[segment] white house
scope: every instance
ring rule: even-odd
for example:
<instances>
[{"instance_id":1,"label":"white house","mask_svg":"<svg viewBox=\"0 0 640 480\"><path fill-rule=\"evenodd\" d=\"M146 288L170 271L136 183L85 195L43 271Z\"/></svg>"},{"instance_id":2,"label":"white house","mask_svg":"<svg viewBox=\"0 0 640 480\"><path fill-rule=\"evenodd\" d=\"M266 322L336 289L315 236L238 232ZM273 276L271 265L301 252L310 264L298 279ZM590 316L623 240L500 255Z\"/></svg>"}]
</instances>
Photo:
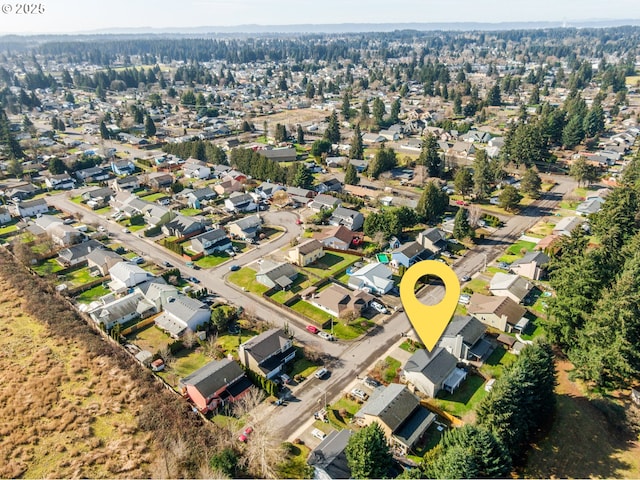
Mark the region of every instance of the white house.
<instances>
[{"instance_id":1,"label":"white house","mask_svg":"<svg viewBox=\"0 0 640 480\"><path fill-rule=\"evenodd\" d=\"M134 287L139 284L144 282L153 276L150 273L136 265L126 262L118 262L109 269L109 273L111 277L111 281L109 284L109 288L116 293L126 291L126 289Z\"/></svg>"},{"instance_id":2,"label":"white house","mask_svg":"<svg viewBox=\"0 0 640 480\"><path fill-rule=\"evenodd\" d=\"M173 299L170 299L166 305L163 313L155 319L155 324L160 328L168 333L174 338L178 338L184 334L187 330L196 331L198 327L209 322L211 313L208 306L198 300L183 295L179 295Z\"/></svg>"},{"instance_id":3,"label":"white house","mask_svg":"<svg viewBox=\"0 0 640 480\"><path fill-rule=\"evenodd\" d=\"M102 304L88 312L89 316L98 324L103 324L107 330L111 329L117 324L123 324L136 318L149 316L151 314L156 312L155 306L144 298L142 294L138 292L134 292L121 298Z\"/></svg>"},{"instance_id":4,"label":"white house","mask_svg":"<svg viewBox=\"0 0 640 480\"><path fill-rule=\"evenodd\" d=\"M354 290L359 289L379 294L387 294L394 286L394 282L392 279L392 271L385 265L381 263L372 263L363 267L351 274L349 278L348 286Z\"/></svg>"},{"instance_id":5,"label":"white house","mask_svg":"<svg viewBox=\"0 0 640 480\"><path fill-rule=\"evenodd\" d=\"M491 293L496 296L505 296L511 298L514 302L519 303L525 298L533 287L533 284L519 275L497 272L491 280L489 287Z\"/></svg>"},{"instance_id":6,"label":"white house","mask_svg":"<svg viewBox=\"0 0 640 480\"><path fill-rule=\"evenodd\" d=\"M207 179L210 177L211 171L210 167L208 167L206 163L199 160L192 158L190 158L185 161L182 168L186 178Z\"/></svg>"},{"instance_id":7,"label":"white house","mask_svg":"<svg viewBox=\"0 0 640 480\"><path fill-rule=\"evenodd\" d=\"M40 214L44 214L48 212L49 208L45 200L41 198L38 199L30 200L17 203L14 207L14 213L19 216L23 217L32 217L36 216Z\"/></svg>"}]
</instances>

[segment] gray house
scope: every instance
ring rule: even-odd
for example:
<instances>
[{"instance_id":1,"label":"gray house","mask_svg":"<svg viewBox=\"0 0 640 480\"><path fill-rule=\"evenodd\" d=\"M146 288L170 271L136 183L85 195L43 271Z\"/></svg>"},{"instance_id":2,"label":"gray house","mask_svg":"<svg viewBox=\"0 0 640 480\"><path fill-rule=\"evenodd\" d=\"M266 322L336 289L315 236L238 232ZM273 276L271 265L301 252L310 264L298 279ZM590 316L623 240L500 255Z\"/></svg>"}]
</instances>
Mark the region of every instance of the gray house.
<instances>
[{"instance_id":1,"label":"gray house","mask_svg":"<svg viewBox=\"0 0 640 480\"><path fill-rule=\"evenodd\" d=\"M418 390L429 397L435 397L442 388L452 392L459 386L466 376L466 371L456 368L457 362L456 357L444 348L440 347L436 347L432 352L422 349L416 351L404 366L403 375L407 382L412 385Z\"/></svg>"},{"instance_id":2,"label":"gray house","mask_svg":"<svg viewBox=\"0 0 640 480\"><path fill-rule=\"evenodd\" d=\"M342 225L353 231L361 229L364 222L364 218L363 214L354 210L339 206L334 211L329 221L330 225L338 226Z\"/></svg>"},{"instance_id":3,"label":"gray house","mask_svg":"<svg viewBox=\"0 0 640 480\"><path fill-rule=\"evenodd\" d=\"M447 247L447 243L445 237L445 233L441 230L435 227L431 227L419 233L417 237L417 242L421 244L425 248L436 254L446 249Z\"/></svg>"},{"instance_id":4,"label":"gray house","mask_svg":"<svg viewBox=\"0 0 640 480\"><path fill-rule=\"evenodd\" d=\"M197 253L203 252L205 255L209 255L217 251L223 251L232 249L232 245L231 241L227 236L225 231L220 228L216 228L205 232L196 236L191 239L191 250Z\"/></svg>"},{"instance_id":5,"label":"gray house","mask_svg":"<svg viewBox=\"0 0 640 480\"><path fill-rule=\"evenodd\" d=\"M455 356L458 361L473 360L481 360L492 348L490 343L483 339L486 330L486 326L473 316L455 316L448 325L440 340L439 345Z\"/></svg>"},{"instance_id":6,"label":"gray house","mask_svg":"<svg viewBox=\"0 0 640 480\"><path fill-rule=\"evenodd\" d=\"M256 275L256 280L260 283L270 288L278 287L285 289L291 286L298 275L297 271L291 264L284 262L278 263L267 261L263 261L261 265L260 270Z\"/></svg>"}]
</instances>

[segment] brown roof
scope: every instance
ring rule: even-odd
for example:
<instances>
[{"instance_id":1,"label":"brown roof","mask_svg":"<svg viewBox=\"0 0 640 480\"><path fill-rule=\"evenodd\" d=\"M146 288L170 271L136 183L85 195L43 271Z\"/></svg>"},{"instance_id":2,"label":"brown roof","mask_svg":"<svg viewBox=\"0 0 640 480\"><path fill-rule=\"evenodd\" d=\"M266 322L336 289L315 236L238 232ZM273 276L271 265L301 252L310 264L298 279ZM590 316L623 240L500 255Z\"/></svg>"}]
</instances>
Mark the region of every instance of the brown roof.
<instances>
[{"instance_id":1,"label":"brown roof","mask_svg":"<svg viewBox=\"0 0 640 480\"><path fill-rule=\"evenodd\" d=\"M367 188L359 186L351 185L344 185L343 190L353 195L360 197L374 197L381 192L380 191Z\"/></svg>"},{"instance_id":2,"label":"brown roof","mask_svg":"<svg viewBox=\"0 0 640 480\"><path fill-rule=\"evenodd\" d=\"M519 305L509 298L501 296L490 296L474 293L471 298L467 308L468 314L494 314L500 317L507 316L507 321L510 325L514 325L523 317L526 312L525 308Z\"/></svg>"},{"instance_id":3,"label":"brown roof","mask_svg":"<svg viewBox=\"0 0 640 480\"><path fill-rule=\"evenodd\" d=\"M559 235L552 234L545 237L539 241L535 248L537 250L541 250L543 251L550 247L562 237Z\"/></svg>"},{"instance_id":4,"label":"brown roof","mask_svg":"<svg viewBox=\"0 0 640 480\"><path fill-rule=\"evenodd\" d=\"M357 291L351 291L337 284L333 284L319 293L314 302L325 307L330 310L339 314L352 309L358 313L367 306L373 298L373 296L361 290Z\"/></svg>"},{"instance_id":5,"label":"brown roof","mask_svg":"<svg viewBox=\"0 0 640 480\"><path fill-rule=\"evenodd\" d=\"M349 245L353 239L354 235L353 232L346 227L341 225L336 227L329 228L317 235L317 238L321 240L332 237L336 237Z\"/></svg>"}]
</instances>

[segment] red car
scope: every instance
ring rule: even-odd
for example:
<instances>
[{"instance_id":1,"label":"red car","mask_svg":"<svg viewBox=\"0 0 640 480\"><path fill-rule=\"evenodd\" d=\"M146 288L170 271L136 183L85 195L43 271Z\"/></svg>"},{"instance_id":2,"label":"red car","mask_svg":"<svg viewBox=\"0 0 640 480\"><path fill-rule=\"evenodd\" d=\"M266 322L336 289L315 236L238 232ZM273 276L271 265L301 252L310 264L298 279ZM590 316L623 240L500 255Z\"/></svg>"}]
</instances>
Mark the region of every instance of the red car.
<instances>
[{"instance_id":1,"label":"red car","mask_svg":"<svg viewBox=\"0 0 640 480\"><path fill-rule=\"evenodd\" d=\"M462 200L456 200L456 204L459 205L463 205L466 203Z\"/></svg>"},{"instance_id":2,"label":"red car","mask_svg":"<svg viewBox=\"0 0 640 480\"><path fill-rule=\"evenodd\" d=\"M313 334L317 334L319 331L320 330L316 327L312 325L307 325L306 327L307 331L308 331Z\"/></svg>"}]
</instances>

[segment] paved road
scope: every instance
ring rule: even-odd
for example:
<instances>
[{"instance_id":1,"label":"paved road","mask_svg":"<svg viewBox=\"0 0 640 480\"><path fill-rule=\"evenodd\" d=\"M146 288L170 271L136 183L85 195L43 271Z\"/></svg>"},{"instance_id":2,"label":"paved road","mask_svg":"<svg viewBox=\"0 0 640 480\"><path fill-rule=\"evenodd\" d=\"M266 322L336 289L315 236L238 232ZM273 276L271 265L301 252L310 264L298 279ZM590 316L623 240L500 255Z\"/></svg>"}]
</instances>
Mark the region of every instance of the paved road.
<instances>
[{"instance_id":1,"label":"paved road","mask_svg":"<svg viewBox=\"0 0 640 480\"><path fill-rule=\"evenodd\" d=\"M383 323L358 340L350 342L328 342L306 331L303 322L263 300L246 293L224 280L228 270L228 263L212 269L196 271L186 266L185 261L150 240L122 232L121 226L73 202L64 194L47 197L48 204L71 213L81 212L85 222L99 224L108 229L111 235L131 248L158 263L166 261L178 266L186 275L198 277L204 286L237 305L243 306L261 319L278 326L287 323L298 341L324 354L326 367L332 372L330 376L322 380L311 378L294 388L295 396L285 407L270 407L268 411L273 417L273 424L281 427L278 431L282 438L287 438L295 432L324 401L325 395L329 404L336 397L340 396L346 387L399 339L401 334L408 332L412 329L404 311L388 316ZM544 216L575 186L575 182L563 177L555 188L523 211L520 215L510 219L488 239L457 262L454 267L459 276L470 275L482 270L486 262L491 262L503 252L504 248ZM296 224L297 215L290 212L268 212L264 214L265 223L285 227L286 233L275 240L236 257L232 263L243 266L253 262L271 252L289 245L290 241L301 234L301 227ZM445 290L440 286L430 286L421 297L421 301L428 304L436 303Z\"/></svg>"}]
</instances>

